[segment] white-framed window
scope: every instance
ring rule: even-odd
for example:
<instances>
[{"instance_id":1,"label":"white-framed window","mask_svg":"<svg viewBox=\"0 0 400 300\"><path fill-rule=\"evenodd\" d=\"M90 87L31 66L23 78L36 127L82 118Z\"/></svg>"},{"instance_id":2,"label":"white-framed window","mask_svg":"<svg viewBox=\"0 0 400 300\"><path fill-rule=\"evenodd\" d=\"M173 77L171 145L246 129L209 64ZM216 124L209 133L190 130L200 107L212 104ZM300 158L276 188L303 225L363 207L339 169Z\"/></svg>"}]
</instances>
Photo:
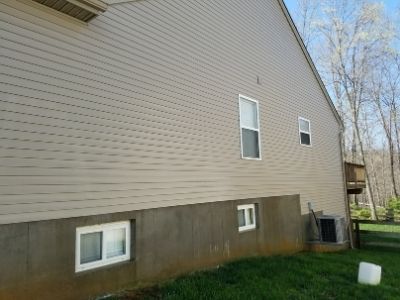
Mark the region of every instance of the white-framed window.
<instances>
[{"instance_id":1,"label":"white-framed window","mask_svg":"<svg viewBox=\"0 0 400 300\"><path fill-rule=\"evenodd\" d=\"M239 95L239 102L240 124L241 148L241 157L244 159L252 159L261 160L260 132L259 117L259 106L258 101L242 95Z\"/></svg>"},{"instance_id":2,"label":"white-framed window","mask_svg":"<svg viewBox=\"0 0 400 300\"><path fill-rule=\"evenodd\" d=\"M130 221L125 221L121 222L118 222L102 224L91 226L81 227L76 229L76 260L75 271L78 272L129 260L130 258L130 227L131 229Z\"/></svg>"},{"instance_id":3,"label":"white-framed window","mask_svg":"<svg viewBox=\"0 0 400 300\"><path fill-rule=\"evenodd\" d=\"M256 213L255 204L248 204L246 205L241 205L237 206L238 220L238 228L239 232L242 231L254 229L256 228Z\"/></svg>"},{"instance_id":4,"label":"white-framed window","mask_svg":"<svg viewBox=\"0 0 400 300\"><path fill-rule=\"evenodd\" d=\"M299 135L300 143L301 145L310 146L312 145L311 138L311 127L310 120L301 117L298 118L299 126Z\"/></svg>"}]
</instances>

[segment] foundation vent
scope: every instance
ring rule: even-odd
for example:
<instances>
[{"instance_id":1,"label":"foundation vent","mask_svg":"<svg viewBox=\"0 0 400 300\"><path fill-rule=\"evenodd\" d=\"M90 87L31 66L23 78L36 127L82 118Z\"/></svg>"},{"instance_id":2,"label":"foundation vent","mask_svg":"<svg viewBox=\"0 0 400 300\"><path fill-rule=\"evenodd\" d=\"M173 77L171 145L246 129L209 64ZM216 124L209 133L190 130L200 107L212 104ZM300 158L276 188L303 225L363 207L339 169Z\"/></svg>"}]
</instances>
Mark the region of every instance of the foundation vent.
<instances>
[{"instance_id":1,"label":"foundation vent","mask_svg":"<svg viewBox=\"0 0 400 300\"><path fill-rule=\"evenodd\" d=\"M345 238L346 234L345 233L345 218L338 216L329 216L325 215L318 218L320 235L321 242L338 243L344 243L346 239Z\"/></svg>"},{"instance_id":2,"label":"foundation vent","mask_svg":"<svg viewBox=\"0 0 400 300\"><path fill-rule=\"evenodd\" d=\"M33 1L41 4L60 12L80 20L85 22L89 22L93 18L102 13L107 9L107 4L99 0L33 0Z\"/></svg>"}]
</instances>

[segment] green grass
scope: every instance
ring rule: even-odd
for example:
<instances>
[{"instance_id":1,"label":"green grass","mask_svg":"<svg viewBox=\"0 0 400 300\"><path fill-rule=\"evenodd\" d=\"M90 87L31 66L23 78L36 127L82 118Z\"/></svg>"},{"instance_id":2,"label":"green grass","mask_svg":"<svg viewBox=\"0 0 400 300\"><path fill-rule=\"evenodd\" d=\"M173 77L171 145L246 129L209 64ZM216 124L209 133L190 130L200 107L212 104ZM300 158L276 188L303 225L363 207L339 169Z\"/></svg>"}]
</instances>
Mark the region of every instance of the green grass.
<instances>
[{"instance_id":1,"label":"green grass","mask_svg":"<svg viewBox=\"0 0 400 300\"><path fill-rule=\"evenodd\" d=\"M138 294L132 293L128 296L114 299L183 299L188 300L193 299L243 299L247 300L254 299L359 299L400 299L400 253L399 249L381 247L377 248L370 247L366 249L324 254L310 253L302 253L290 256L255 257L232 262L212 270L194 273L143 291ZM382 283L378 286L369 286L357 284L358 265L361 260L378 264L383 267Z\"/></svg>"},{"instance_id":2,"label":"green grass","mask_svg":"<svg viewBox=\"0 0 400 300\"><path fill-rule=\"evenodd\" d=\"M362 233L361 236L361 241L363 245L367 245L373 243L377 243L383 245L383 246L388 243L398 247L400 248L400 235L396 233L377 233L374 232L370 233Z\"/></svg>"},{"instance_id":3,"label":"green grass","mask_svg":"<svg viewBox=\"0 0 400 300\"><path fill-rule=\"evenodd\" d=\"M400 226L391 225L369 224L360 224L361 234L361 246L375 245L388 246L396 247L400 252Z\"/></svg>"},{"instance_id":4,"label":"green grass","mask_svg":"<svg viewBox=\"0 0 400 300\"><path fill-rule=\"evenodd\" d=\"M400 233L400 225L389 225L371 224L360 224L360 230L374 231L383 232L393 232Z\"/></svg>"}]
</instances>

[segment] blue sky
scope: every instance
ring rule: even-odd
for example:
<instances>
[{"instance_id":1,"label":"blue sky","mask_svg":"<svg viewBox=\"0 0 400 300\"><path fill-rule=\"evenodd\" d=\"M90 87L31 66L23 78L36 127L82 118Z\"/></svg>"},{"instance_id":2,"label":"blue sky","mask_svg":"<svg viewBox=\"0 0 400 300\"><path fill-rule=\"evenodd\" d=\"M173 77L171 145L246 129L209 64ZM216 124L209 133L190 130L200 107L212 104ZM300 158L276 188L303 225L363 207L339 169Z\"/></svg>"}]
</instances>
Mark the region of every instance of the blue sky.
<instances>
[{"instance_id":1,"label":"blue sky","mask_svg":"<svg viewBox=\"0 0 400 300\"><path fill-rule=\"evenodd\" d=\"M388 0L374 1L372 0L372 2L380 2L384 3L385 7L390 11L392 11L396 9L396 8L400 8L400 1L398 0ZM296 7L297 0L284 0L284 1L287 6L289 10L292 15L294 14L294 11L293 11Z\"/></svg>"}]
</instances>

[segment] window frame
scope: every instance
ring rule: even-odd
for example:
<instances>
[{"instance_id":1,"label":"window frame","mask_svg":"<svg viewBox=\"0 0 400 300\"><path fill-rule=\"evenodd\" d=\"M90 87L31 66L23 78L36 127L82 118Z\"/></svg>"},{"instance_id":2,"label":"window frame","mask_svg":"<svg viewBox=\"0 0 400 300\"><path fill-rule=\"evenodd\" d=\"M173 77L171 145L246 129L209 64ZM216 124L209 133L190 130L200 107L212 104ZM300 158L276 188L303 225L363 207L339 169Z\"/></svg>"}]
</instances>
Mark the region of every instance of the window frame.
<instances>
[{"instance_id":1,"label":"window frame","mask_svg":"<svg viewBox=\"0 0 400 300\"><path fill-rule=\"evenodd\" d=\"M262 160L262 153L260 127L259 106L259 102L256 100L246 96L239 94L239 115L240 135L241 155L241 159L250 160ZM243 147L243 138L242 129L252 130L257 132L258 140L258 148L259 156L258 158L252 157L248 157L244 156ZM241 101L243 99L252 102L256 103L257 115L257 124L258 128L257 129L245 126L242 125L242 120Z\"/></svg>"},{"instance_id":2,"label":"window frame","mask_svg":"<svg viewBox=\"0 0 400 300\"><path fill-rule=\"evenodd\" d=\"M257 228L256 209L256 205L254 204L247 204L243 205L238 205L237 207L237 211L244 210L245 212L245 225L240 227L238 219L238 231L241 232L246 231L253 230ZM249 216L248 211L251 208L253 211L252 216L253 214L253 219L254 223L252 224L248 224L249 219L248 216Z\"/></svg>"},{"instance_id":3,"label":"window frame","mask_svg":"<svg viewBox=\"0 0 400 300\"><path fill-rule=\"evenodd\" d=\"M300 145L307 147L312 147L312 139L311 126L311 122L310 120L300 116L298 118L298 123L299 137L299 141ZM303 144L301 140L301 133L308 134L310 139L310 144ZM308 122L309 126L309 132L305 131L301 129L300 122L301 120L304 121Z\"/></svg>"},{"instance_id":4,"label":"window frame","mask_svg":"<svg viewBox=\"0 0 400 300\"><path fill-rule=\"evenodd\" d=\"M118 222L99 224L91 226L80 227L76 228L75 253L75 272L80 272L97 268L121 262L130 260L131 254L131 221L122 221ZM82 234L93 233L97 232L102 232L102 236L101 253L102 259L97 261L81 264L80 261L80 243ZM110 258L106 258L106 238L107 232L116 229L125 229L125 253L126 254Z\"/></svg>"}]
</instances>

